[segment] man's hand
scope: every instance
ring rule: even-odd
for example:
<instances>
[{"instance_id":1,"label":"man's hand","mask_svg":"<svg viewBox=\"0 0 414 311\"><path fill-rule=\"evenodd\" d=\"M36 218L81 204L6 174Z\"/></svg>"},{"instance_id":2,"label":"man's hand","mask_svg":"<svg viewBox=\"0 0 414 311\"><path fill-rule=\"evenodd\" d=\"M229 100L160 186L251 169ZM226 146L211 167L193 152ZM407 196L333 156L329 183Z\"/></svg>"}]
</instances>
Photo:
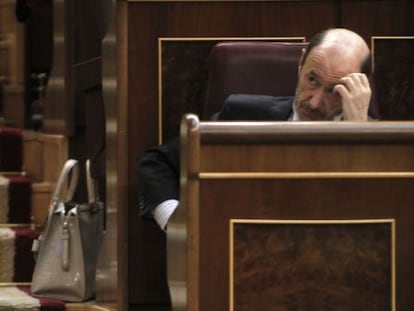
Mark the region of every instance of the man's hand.
<instances>
[{"instance_id":1,"label":"man's hand","mask_svg":"<svg viewBox=\"0 0 414 311\"><path fill-rule=\"evenodd\" d=\"M341 84L336 85L333 91L338 93L342 99L342 106L343 116L344 120L351 121L367 121L368 117L368 109L370 101L371 95L371 90L370 85L368 79L366 75L362 73L352 73L340 79Z\"/></svg>"}]
</instances>

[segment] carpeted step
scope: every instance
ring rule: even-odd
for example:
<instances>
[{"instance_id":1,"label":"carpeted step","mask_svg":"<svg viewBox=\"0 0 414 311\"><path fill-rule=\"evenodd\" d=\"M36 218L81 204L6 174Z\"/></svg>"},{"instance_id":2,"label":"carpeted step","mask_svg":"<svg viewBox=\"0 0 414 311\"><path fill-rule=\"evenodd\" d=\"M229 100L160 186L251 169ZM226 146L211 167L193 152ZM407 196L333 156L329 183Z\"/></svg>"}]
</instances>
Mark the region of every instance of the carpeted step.
<instances>
[{"instance_id":1,"label":"carpeted step","mask_svg":"<svg viewBox=\"0 0 414 311\"><path fill-rule=\"evenodd\" d=\"M22 129L11 127L5 126L0 124L0 171L15 172L20 172L22 169L23 156L22 135Z\"/></svg>"},{"instance_id":2,"label":"carpeted step","mask_svg":"<svg viewBox=\"0 0 414 311\"><path fill-rule=\"evenodd\" d=\"M33 240L39 237L40 232L29 225L37 217L38 223L42 222L48 207L50 192L50 185L46 190L44 185L38 189L35 196L32 192L34 187L30 178L21 174L23 163L23 133L21 129L0 125L0 255L0 310L28 310L63 311L67 308L64 302L56 299L42 298L36 298L31 295L30 285L35 263L31 249ZM43 208L34 214L32 204L36 205L36 201Z\"/></svg>"},{"instance_id":3,"label":"carpeted step","mask_svg":"<svg viewBox=\"0 0 414 311\"><path fill-rule=\"evenodd\" d=\"M19 223L31 223L32 209L31 203L32 193L32 184L31 179L25 176L20 176L14 175L8 176L0 175L0 224Z\"/></svg>"},{"instance_id":4,"label":"carpeted step","mask_svg":"<svg viewBox=\"0 0 414 311\"><path fill-rule=\"evenodd\" d=\"M0 286L0 310L11 310L34 311L65 311L65 303L61 301L56 299L44 298L36 298L31 295L30 286Z\"/></svg>"},{"instance_id":5,"label":"carpeted step","mask_svg":"<svg viewBox=\"0 0 414 311\"><path fill-rule=\"evenodd\" d=\"M0 229L0 283L23 282L31 282L31 280L34 268L34 258L31 249L33 240L39 236L40 232L28 227L6 227L2 226ZM1 303L0 305L0 311L1 309Z\"/></svg>"}]
</instances>

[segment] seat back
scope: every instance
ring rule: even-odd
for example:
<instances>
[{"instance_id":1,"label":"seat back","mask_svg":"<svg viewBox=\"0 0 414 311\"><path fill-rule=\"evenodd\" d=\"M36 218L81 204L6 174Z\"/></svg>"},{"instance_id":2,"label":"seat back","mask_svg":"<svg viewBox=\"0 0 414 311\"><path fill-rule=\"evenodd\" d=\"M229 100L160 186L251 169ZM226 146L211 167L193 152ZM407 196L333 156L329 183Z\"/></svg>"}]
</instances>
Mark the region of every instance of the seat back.
<instances>
[{"instance_id":1,"label":"seat back","mask_svg":"<svg viewBox=\"0 0 414 311\"><path fill-rule=\"evenodd\" d=\"M308 43L302 42L280 42L258 41L234 41L230 42L221 42L216 44L211 51L209 61L209 74L207 84L205 102L203 112L201 118L207 120L216 112L220 110L221 106L229 95L240 93L279 96L294 96L297 83L299 62L302 51L306 47ZM372 95L369 110L369 114L372 118L379 119L380 117L376 103L375 86L370 76L371 83Z\"/></svg>"},{"instance_id":2,"label":"seat back","mask_svg":"<svg viewBox=\"0 0 414 311\"><path fill-rule=\"evenodd\" d=\"M218 111L226 98L231 94L242 93L267 95L278 96L290 96L295 94L295 88L297 83L298 69L298 65L302 50L308 43L296 42L240 41L235 42L221 42L216 44L212 49L209 61L209 73L206 92L206 100L202 117L204 119L208 119L214 113Z\"/></svg>"}]
</instances>

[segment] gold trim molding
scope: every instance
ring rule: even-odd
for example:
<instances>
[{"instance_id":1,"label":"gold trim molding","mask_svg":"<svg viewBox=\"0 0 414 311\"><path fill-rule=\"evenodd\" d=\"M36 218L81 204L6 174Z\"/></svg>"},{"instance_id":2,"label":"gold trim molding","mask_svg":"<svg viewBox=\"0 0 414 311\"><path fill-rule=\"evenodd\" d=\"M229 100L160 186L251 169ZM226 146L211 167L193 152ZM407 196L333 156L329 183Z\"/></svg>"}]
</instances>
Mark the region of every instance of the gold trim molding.
<instances>
[{"instance_id":1,"label":"gold trim molding","mask_svg":"<svg viewBox=\"0 0 414 311\"><path fill-rule=\"evenodd\" d=\"M151 3L166 3L173 2L171 3L180 2L184 3L189 2L311 2L315 0L229 0L225 1L221 0L128 0L125 2L130 2Z\"/></svg>"},{"instance_id":2,"label":"gold trim molding","mask_svg":"<svg viewBox=\"0 0 414 311\"><path fill-rule=\"evenodd\" d=\"M355 178L414 178L414 172L401 172L397 171L393 172L349 172L337 171L335 172L202 172L198 174L198 178L207 180L210 179L318 179L341 178L346 178L350 179Z\"/></svg>"}]
</instances>

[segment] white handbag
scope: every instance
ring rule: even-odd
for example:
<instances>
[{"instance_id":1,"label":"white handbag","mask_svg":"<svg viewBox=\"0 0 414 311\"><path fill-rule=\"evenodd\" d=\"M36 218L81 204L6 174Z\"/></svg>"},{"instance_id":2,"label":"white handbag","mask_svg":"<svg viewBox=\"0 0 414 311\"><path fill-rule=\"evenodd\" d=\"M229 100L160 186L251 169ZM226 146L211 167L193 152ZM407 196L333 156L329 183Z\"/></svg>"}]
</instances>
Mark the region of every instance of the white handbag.
<instances>
[{"instance_id":1,"label":"white handbag","mask_svg":"<svg viewBox=\"0 0 414 311\"><path fill-rule=\"evenodd\" d=\"M65 163L57 182L50 206L46 225L38 240L33 245L33 250L37 255L31 286L33 296L55 298L71 302L79 302L93 298L95 293L95 285L96 265L104 234L104 228L105 210L104 205L95 195L94 183L90 176L89 167L89 161L87 161L86 167L87 185L89 201L81 203L73 202L72 199L78 182L79 170L78 161L71 159ZM65 200L60 199L67 181L69 185Z\"/></svg>"}]
</instances>

